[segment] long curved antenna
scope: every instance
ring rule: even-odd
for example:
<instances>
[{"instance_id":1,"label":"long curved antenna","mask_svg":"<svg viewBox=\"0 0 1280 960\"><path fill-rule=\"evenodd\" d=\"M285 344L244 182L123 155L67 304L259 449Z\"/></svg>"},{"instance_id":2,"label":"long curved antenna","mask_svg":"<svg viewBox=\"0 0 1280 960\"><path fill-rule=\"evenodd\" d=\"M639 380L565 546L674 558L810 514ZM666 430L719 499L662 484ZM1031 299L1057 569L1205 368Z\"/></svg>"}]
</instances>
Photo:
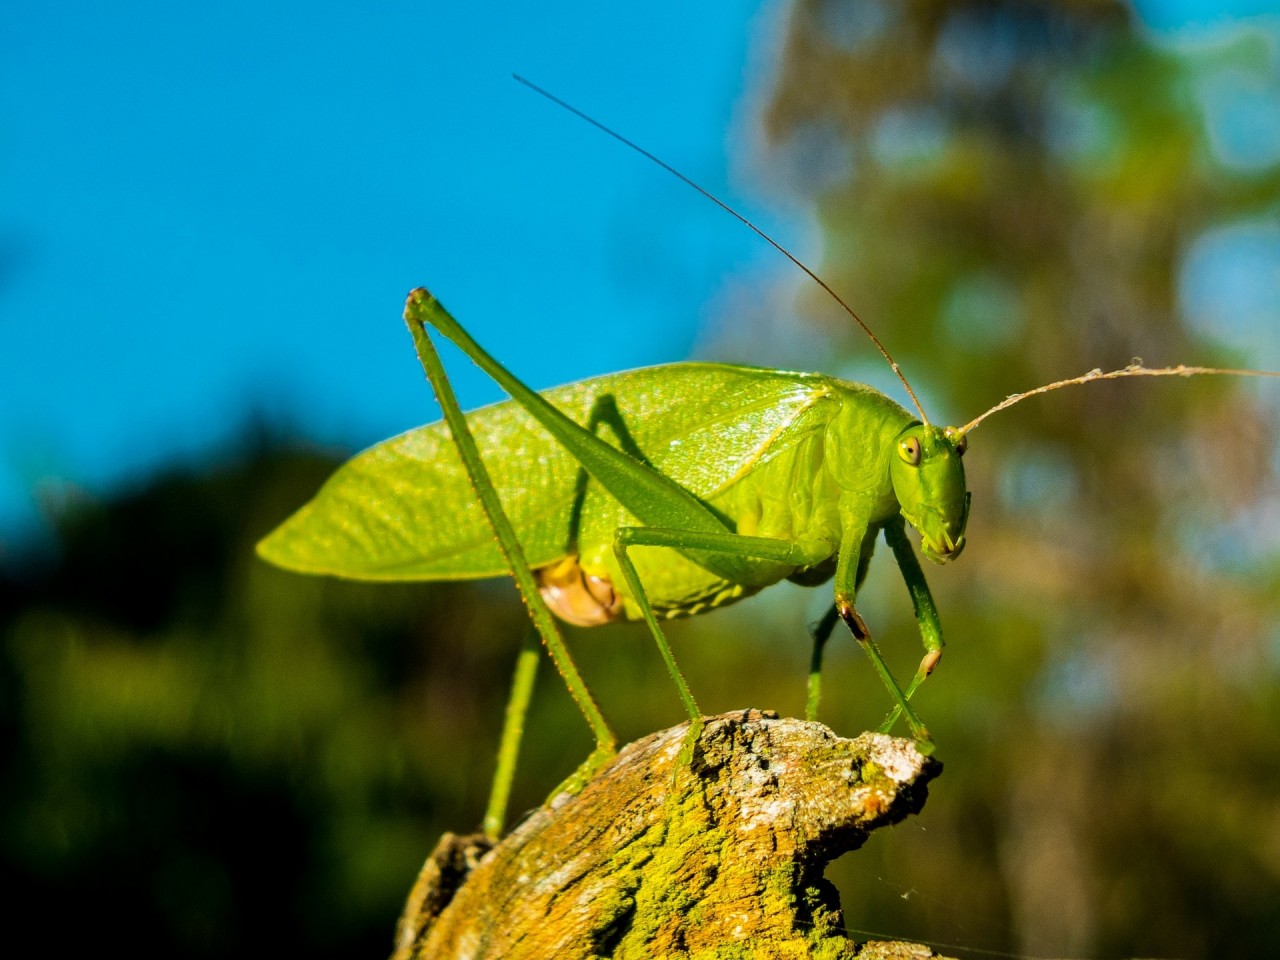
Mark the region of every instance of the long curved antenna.
<instances>
[{"instance_id":1,"label":"long curved antenna","mask_svg":"<svg viewBox=\"0 0 1280 960\"><path fill-rule=\"evenodd\" d=\"M1144 376L1152 377L1169 376L1223 375L1280 378L1280 372L1180 365L1163 368L1146 368L1139 359L1124 368L1106 372L1096 368L1080 376L1058 381L1024 392L1011 395L956 431L955 436L962 436L968 433L989 416L1007 408L1029 397L1050 392L1065 387L1105 380Z\"/></svg>"},{"instance_id":2,"label":"long curved antenna","mask_svg":"<svg viewBox=\"0 0 1280 960\"><path fill-rule=\"evenodd\" d=\"M703 187L652 153L570 104L518 74L512 74L515 80L642 155L695 190L741 222L798 267L830 295L859 326L885 358L893 372L903 384L925 426L930 425L919 399L896 362L870 328L856 313L825 281L761 228Z\"/></svg>"}]
</instances>

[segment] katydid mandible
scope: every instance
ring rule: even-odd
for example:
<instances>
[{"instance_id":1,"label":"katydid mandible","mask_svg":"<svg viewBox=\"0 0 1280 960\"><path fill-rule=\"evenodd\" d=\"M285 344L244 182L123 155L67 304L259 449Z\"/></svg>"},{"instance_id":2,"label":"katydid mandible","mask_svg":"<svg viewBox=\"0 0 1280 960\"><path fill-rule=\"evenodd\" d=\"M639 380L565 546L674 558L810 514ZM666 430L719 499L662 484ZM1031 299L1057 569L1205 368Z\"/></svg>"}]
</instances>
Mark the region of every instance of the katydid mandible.
<instances>
[{"instance_id":1,"label":"katydid mandible","mask_svg":"<svg viewBox=\"0 0 1280 960\"><path fill-rule=\"evenodd\" d=\"M904 717L914 737L929 750L929 734L908 701L939 661L944 643L937 610L904 528L916 529L925 556L940 564L954 559L963 551L970 504L962 463L969 433L986 417L1032 395L1102 379L1210 374L1280 376L1271 372L1183 366L1149 369L1138 363L1107 373L1098 370L1011 396L962 427L931 425L909 383L867 325L813 272L753 224L646 151L624 140L726 209L789 258L832 295L869 336L904 385L916 409L914 414L873 388L822 375L709 363L669 364L599 377L537 393L504 369L426 290L413 291L404 310L419 356L447 419L378 444L342 466L312 500L258 545L262 557L289 570L367 580L460 580L513 574L543 640L596 738L597 748L581 771L585 776L613 752L614 737L574 665L547 609L569 623L590 626L625 618L646 622L691 719L686 751L696 742L702 716L661 630L660 619L701 613L742 599L784 579L810 586L834 579L834 605L815 632L808 715L816 715L821 649L840 618L848 625L891 695L893 708L882 730ZM881 530L909 589L925 654L905 689L892 676L856 607L857 594ZM429 326L454 342L513 398L463 415L427 332ZM486 830L500 830L501 812L491 807Z\"/></svg>"}]
</instances>

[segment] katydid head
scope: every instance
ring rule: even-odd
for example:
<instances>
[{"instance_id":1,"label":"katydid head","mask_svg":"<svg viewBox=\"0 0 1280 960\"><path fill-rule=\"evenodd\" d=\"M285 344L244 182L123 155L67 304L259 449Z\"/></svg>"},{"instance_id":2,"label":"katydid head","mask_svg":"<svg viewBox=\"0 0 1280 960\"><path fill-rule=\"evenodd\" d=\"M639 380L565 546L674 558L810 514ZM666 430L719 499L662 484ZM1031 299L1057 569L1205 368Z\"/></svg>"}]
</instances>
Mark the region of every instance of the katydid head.
<instances>
[{"instance_id":1,"label":"katydid head","mask_svg":"<svg viewBox=\"0 0 1280 960\"><path fill-rule=\"evenodd\" d=\"M913 423L896 436L890 463L891 483L903 517L920 533L922 553L938 564L954 559L961 553L965 544L965 531L971 498L966 486L961 458L967 446L966 438L952 428L941 429L927 424Z\"/></svg>"}]
</instances>

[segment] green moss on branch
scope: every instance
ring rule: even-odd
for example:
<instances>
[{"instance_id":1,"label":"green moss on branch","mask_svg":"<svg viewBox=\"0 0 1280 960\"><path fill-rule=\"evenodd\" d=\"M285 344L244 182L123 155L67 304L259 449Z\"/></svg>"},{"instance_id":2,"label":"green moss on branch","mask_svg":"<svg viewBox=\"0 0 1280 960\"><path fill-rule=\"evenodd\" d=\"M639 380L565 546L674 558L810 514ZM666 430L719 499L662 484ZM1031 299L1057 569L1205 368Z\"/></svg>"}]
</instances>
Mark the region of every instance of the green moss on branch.
<instances>
[{"instance_id":1,"label":"green moss on branch","mask_svg":"<svg viewBox=\"0 0 1280 960\"><path fill-rule=\"evenodd\" d=\"M827 862L861 845L870 831L918 811L941 765L917 752L912 742L869 733L848 741L821 725L748 711L709 719L690 768L677 760L686 727L671 728L629 745L578 794L560 794L493 848L481 838L446 836L424 868L402 918L394 960L628 958L814 958L929 957L933 953L914 944L857 944L845 934L838 896L822 874Z\"/></svg>"}]
</instances>

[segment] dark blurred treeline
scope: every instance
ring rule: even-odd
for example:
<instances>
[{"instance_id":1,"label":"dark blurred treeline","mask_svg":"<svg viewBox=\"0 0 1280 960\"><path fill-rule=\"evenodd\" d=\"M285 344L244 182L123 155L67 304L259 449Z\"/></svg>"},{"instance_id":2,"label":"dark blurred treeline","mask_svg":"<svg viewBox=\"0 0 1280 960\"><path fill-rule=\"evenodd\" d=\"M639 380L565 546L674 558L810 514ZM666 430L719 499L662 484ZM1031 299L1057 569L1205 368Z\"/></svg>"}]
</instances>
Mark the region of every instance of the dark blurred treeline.
<instances>
[{"instance_id":1,"label":"dark blurred treeline","mask_svg":"<svg viewBox=\"0 0 1280 960\"><path fill-rule=\"evenodd\" d=\"M464 742L427 767L450 718L501 709L484 679L486 653L465 643L466 632L423 586L379 590L282 576L254 559L253 542L322 480L337 459L261 443L233 464L167 475L118 498L70 507L57 523L54 555L11 564L0 584L4 761L0 824L12 926L53 947L56 936L93 937L140 955L226 956L286 949L324 957L386 953L390 912L438 829L433 817L468 826L468 789L483 789L483 773L472 769ZM457 647L420 642L423 635L457 632Z\"/></svg>"},{"instance_id":2,"label":"dark blurred treeline","mask_svg":"<svg viewBox=\"0 0 1280 960\"><path fill-rule=\"evenodd\" d=\"M386 954L396 910L439 832L478 827L523 614L511 584L373 586L291 576L255 559L253 542L309 497L340 458L251 430L242 452L102 500L69 500L56 512L51 550L0 558L0 845L12 935L120 946L137 955L223 956L285 950L334 957ZM947 766L923 813L833 867L852 928L948 943L948 948L1078 956L1269 956L1280 939L1280 534L1276 385L1182 380L1094 386L1028 401L975 430L966 463L975 500L965 556L930 575L948 633L947 657L917 700ZM1205 235L1273 222L1280 207L1280 165L1224 152L1199 91L1219 77L1280 86L1275 46L1258 35L1180 53L1150 45L1120 3L803 2L791 9L765 120L770 162L817 211L826 249L820 271L880 331L936 419L963 422L1008 393L1098 366L1177 362L1262 363L1186 308L1186 273ZM807 619L816 619L830 593L786 587L723 612L672 626L674 647L704 708L803 711ZM644 632L627 626L569 632L569 641L607 715L627 740L681 720L680 705ZM886 384L883 367L851 324L809 287L800 287L800 321L779 315L734 324L762 336L725 345L718 357L767 364L771 343L819 330L834 343L826 371ZM586 755L591 741L553 673L543 669L513 809L532 808ZM888 708L883 690L849 643L831 650L822 718L843 734L876 725ZM908 603L887 556L878 557L859 606L904 676L920 657Z\"/></svg>"}]
</instances>

